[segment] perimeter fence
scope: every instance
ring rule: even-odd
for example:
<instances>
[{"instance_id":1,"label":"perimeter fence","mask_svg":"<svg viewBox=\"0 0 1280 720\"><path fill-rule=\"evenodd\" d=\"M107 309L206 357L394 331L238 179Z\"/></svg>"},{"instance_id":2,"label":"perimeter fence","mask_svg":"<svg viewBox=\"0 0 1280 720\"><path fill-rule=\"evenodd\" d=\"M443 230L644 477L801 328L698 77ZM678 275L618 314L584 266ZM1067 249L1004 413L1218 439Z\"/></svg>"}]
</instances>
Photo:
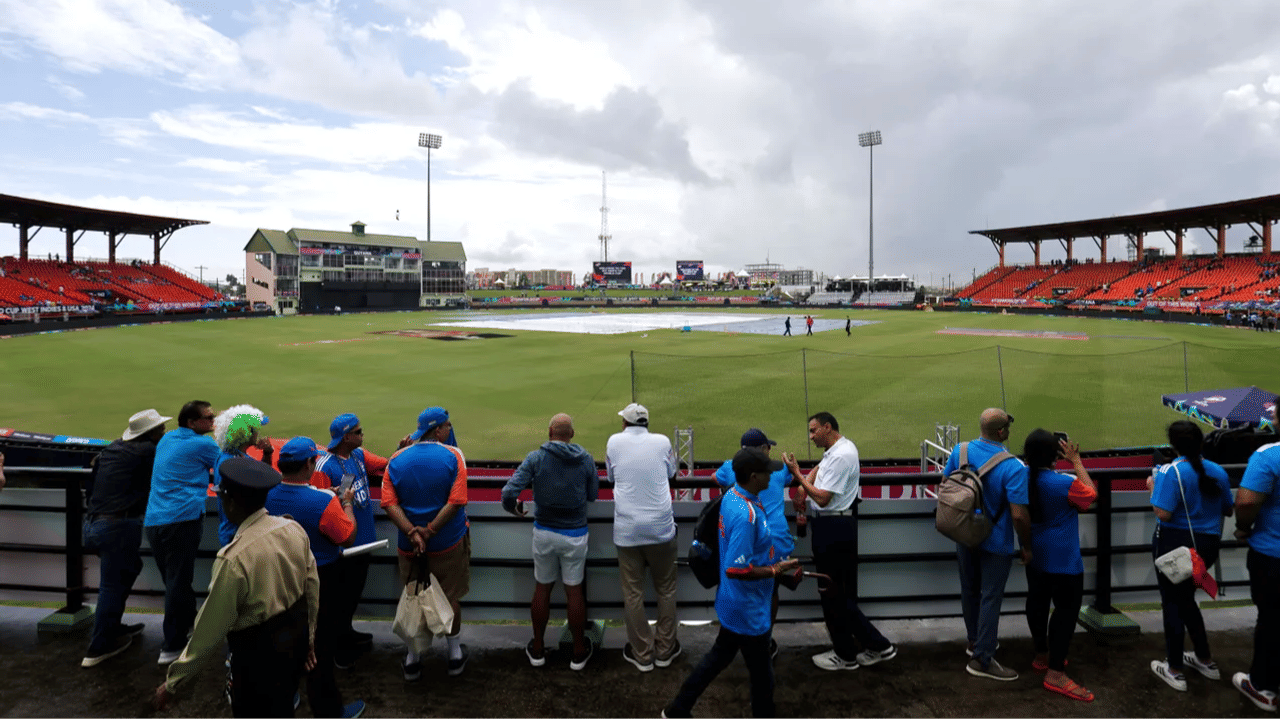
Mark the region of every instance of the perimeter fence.
<instances>
[{"instance_id":1,"label":"perimeter fence","mask_svg":"<svg viewBox=\"0 0 1280 720\"><path fill-rule=\"evenodd\" d=\"M1271 353L1179 342L1155 348L1119 353L1050 353L997 345L961 352L930 355L875 355L807 349L766 354L723 356L631 353L632 399L648 407L654 429L694 427L700 459L731 453L745 428L758 427L798 457L816 459L821 452L807 443L807 417L819 411L831 412L865 457L918 457L921 440L933 437L936 424L961 425L963 438L977 434L976 419L984 407L1003 407L1016 417L1014 450L1035 426L1068 432L1085 450L1163 444L1165 427L1177 417L1160 403L1164 394L1252 385L1280 390L1280 372Z\"/></svg>"}]
</instances>

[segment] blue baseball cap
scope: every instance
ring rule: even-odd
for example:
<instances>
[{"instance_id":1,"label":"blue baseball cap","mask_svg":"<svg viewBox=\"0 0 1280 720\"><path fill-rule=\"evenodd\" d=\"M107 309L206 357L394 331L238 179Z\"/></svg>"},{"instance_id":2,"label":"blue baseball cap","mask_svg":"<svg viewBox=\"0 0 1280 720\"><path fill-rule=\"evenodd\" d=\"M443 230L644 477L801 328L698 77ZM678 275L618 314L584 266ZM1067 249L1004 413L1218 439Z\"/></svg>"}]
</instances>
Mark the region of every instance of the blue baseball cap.
<instances>
[{"instance_id":1,"label":"blue baseball cap","mask_svg":"<svg viewBox=\"0 0 1280 720\"><path fill-rule=\"evenodd\" d=\"M765 445L776 446L776 441L769 440L764 432L756 428L751 428L742 435L740 445L743 447L757 447Z\"/></svg>"},{"instance_id":2,"label":"blue baseball cap","mask_svg":"<svg viewBox=\"0 0 1280 720\"><path fill-rule=\"evenodd\" d=\"M449 420L449 413L443 408L438 406L434 406L426 409L418 416L418 427L417 431L410 435L410 439L416 442L426 433L438 427Z\"/></svg>"},{"instance_id":3,"label":"blue baseball cap","mask_svg":"<svg viewBox=\"0 0 1280 720\"><path fill-rule=\"evenodd\" d=\"M333 420L329 428L331 441L327 446L328 450L333 450L342 441L346 434L358 427L361 423L355 414L347 413L338 416Z\"/></svg>"},{"instance_id":4,"label":"blue baseball cap","mask_svg":"<svg viewBox=\"0 0 1280 720\"><path fill-rule=\"evenodd\" d=\"M294 462L303 461L321 454L321 450L311 438L300 436L296 436L285 443L279 452L278 461Z\"/></svg>"}]
</instances>

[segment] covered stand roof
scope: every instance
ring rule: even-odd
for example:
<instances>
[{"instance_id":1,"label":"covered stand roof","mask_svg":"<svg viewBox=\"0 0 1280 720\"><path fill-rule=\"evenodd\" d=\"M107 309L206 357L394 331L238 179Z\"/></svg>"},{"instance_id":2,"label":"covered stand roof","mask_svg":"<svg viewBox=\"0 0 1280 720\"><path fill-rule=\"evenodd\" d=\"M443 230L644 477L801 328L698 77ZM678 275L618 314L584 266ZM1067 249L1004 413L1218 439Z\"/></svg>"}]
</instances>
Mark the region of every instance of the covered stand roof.
<instances>
[{"instance_id":1,"label":"covered stand roof","mask_svg":"<svg viewBox=\"0 0 1280 720\"><path fill-rule=\"evenodd\" d=\"M107 233L164 236L184 227L209 223L204 221L145 215L60 204L32 199L0 194L0 222L29 227L53 227L76 231L90 231Z\"/></svg>"},{"instance_id":2,"label":"covered stand roof","mask_svg":"<svg viewBox=\"0 0 1280 720\"><path fill-rule=\"evenodd\" d=\"M124 235L146 235L154 240L154 263L160 264L160 252L170 235L178 229L194 225L209 224L205 221L146 215L75 206L0 194L0 222L13 224L20 228L20 257L27 260L29 243L33 234L28 234L28 228L60 228L66 233L66 259L73 262L75 245L78 241L77 233L82 234L87 231L108 233L108 260L114 263L116 248Z\"/></svg>"},{"instance_id":3,"label":"covered stand roof","mask_svg":"<svg viewBox=\"0 0 1280 720\"><path fill-rule=\"evenodd\" d=\"M1280 218L1280 194L1262 197L1180 209L1086 220L999 229L974 230L969 233L986 236L996 244L1019 243L1032 243L1044 240L1132 235L1143 233L1192 228L1207 228L1240 223L1263 223Z\"/></svg>"}]
</instances>

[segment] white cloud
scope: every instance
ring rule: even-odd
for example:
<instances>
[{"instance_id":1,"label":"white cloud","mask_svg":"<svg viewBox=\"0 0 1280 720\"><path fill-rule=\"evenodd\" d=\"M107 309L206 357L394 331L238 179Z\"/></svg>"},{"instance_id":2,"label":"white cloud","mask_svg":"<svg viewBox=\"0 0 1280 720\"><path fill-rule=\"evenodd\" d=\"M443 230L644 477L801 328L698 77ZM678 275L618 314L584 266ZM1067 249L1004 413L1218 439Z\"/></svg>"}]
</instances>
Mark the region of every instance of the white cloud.
<instances>
[{"instance_id":1,"label":"white cloud","mask_svg":"<svg viewBox=\"0 0 1280 720\"><path fill-rule=\"evenodd\" d=\"M35 47L58 58L67 69L88 73L115 70L146 76L170 76L192 84L203 86L236 64L238 54L235 44L185 12L180 5L162 0L44 0L34 3L23 0L0 0L0 11L6 18L4 33L25 38Z\"/></svg>"},{"instance_id":2,"label":"white cloud","mask_svg":"<svg viewBox=\"0 0 1280 720\"><path fill-rule=\"evenodd\" d=\"M467 67L454 69L483 93L499 93L518 81L527 79L530 90L539 97L568 103L576 109L601 108L606 98L619 86L631 86L630 72L614 59L608 45L598 40L569 36L549 26L537 8L512 6L504 8L497 18L489 18L492 23L478 30L471 30L462 14L452 9L442 9L429 21L416 29L415 33L424 38L444 43L467 58Z\"/></svg>"},{"instance_id":3,"label":"white cloud","mask_svg":"<svg viewBox=\"0 0 1280 720\"><path fill-rule=\"evenodd\" d=\"M197 168L219 173L236 174L256 174L262 172L262 163L257 161L244 162L227 160L218 158L190 158L180 161L179 166Z\"/></svg>"},{"instance_id":4,"label":"white cloud","mask_svg":"<svg viewBox=\"0 0 1280 720\"><path fill-rule=\"evenodd\" d=\"M86 114L38 106L22 102L9 102L0 104L0 118L7 119L26 119L53 122L93 123L97 122Z\"/></svg>"},{"instance_id":5,"label":"white cloud","mask_svg":"<svg viewBox=\"0 0 1280 720\"><path fill-rule=\"evenodd\" d=\"M296 157L349 166L379 166L416 157L416 129L391 123L359 123L344 127L328 127L316 124L260 121L249 115L201 107L152 112L151 119L162 132L175 137L195 140L206 145L237 150L255 155Z\"/></svg>"},{"instance_id":6,"label":"white cloud","mask_svg":"<svg viewBox=\"0 0 1280 720\"><path fill-rule=\"evenodd\" d=\"M57 77L52 75L47 78L47 82L61 95L72 102L78 101L84 99L84 93L77 88L66 83Z\"/></svg>"}]
</instances>

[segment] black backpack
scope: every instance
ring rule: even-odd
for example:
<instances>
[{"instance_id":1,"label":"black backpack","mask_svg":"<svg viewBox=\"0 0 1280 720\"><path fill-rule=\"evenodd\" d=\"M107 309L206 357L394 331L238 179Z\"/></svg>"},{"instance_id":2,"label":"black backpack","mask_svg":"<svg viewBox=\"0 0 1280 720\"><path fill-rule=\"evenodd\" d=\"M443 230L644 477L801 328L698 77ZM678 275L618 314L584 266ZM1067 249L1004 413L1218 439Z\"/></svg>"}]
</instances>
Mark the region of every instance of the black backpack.
<instances>
[{"instance_id":1,"label":"black backpack","mask_svg":"<svg viewBox=\"0 0 1280 720\"><path fill-rule=\"evenodd\" d=\"M712 500L701 510L694 527L694 538L688 554L688 563L695 577L704 588L713 588L718 585L720 578L720 557L719 536L720 510L725 491Z\"/></svg>"}]
</instances>

